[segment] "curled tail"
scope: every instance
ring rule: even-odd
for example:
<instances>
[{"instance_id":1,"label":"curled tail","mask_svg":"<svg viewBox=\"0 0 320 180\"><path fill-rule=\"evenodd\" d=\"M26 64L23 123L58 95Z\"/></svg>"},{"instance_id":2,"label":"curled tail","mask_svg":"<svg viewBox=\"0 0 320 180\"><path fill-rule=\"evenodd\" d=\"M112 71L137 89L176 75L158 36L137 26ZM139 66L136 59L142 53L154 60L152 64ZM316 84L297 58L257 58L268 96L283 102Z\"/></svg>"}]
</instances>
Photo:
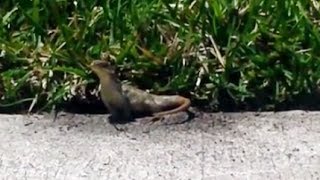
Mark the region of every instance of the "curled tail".
<instances>
[{"instance_id":1,"label":"curled tail","mask_svg":"<svg viewBox=\"0 0 320 180\"><path fill-rule=\"evenodd\" d=\"M180 96L159 96L156 98L161 98L161 100L162 104L160 104L161 108L159 108L163 111L154 112L153 115L158 116L166 115L169 114L173 114L178 112L187 110L190 106L191 102L190 99ZM171 109L172 108L174 109ZM168 110L169 109L171 110Z\"/></svg>"}]
</instances>

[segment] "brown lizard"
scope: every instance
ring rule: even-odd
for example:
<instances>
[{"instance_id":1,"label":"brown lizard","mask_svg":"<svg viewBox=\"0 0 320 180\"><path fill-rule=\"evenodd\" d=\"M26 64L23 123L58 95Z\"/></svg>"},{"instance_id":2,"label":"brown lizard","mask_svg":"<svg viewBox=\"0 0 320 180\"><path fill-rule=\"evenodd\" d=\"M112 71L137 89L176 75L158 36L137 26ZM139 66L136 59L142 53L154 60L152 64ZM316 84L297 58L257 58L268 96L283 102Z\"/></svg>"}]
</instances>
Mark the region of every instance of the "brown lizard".
<instances>
[{"instance_id":1,"label":"brown lizard","mask_svg":"<svg viewBox=\"0 0 320 180\"><path fill-rule=\"evenodd\" d=\"M107 107L111 114L111 119L110 117L111 122L117 122L122 123L129 122L134 120L132 113L130 104L129 100L125 94L124 95L121 86L121 84L116 77L115 73L114 72L110 67L109 63L106 61L102 61L96 60L98 61L95 61L89 66L93 72L97 75L100 81L101 88L100 95L103 102L106 107Z\"/></svg>"},{"instance_id":2,"label":"brown lizard","mask_svg":"<svg viewBox=\"0 0 320 180\"><path fill-rule=\"evenodd\" d=\"M96 60L89 66L93 71L100 79L101 89L100 96L106 106L110 111L116 122L122 119L115 119L118 118L128 118L123 121L129 121L133 120L132 116L147 115L155 116L157 117L182 111L186 111L189 107L191 103L189 99L178 95L155 95L139 89L133 86L128 85L120 83L117 77L108 62L100 60ZM121 116L118 114L126 114L126 116Z\"/></svg>"}]
</instances>

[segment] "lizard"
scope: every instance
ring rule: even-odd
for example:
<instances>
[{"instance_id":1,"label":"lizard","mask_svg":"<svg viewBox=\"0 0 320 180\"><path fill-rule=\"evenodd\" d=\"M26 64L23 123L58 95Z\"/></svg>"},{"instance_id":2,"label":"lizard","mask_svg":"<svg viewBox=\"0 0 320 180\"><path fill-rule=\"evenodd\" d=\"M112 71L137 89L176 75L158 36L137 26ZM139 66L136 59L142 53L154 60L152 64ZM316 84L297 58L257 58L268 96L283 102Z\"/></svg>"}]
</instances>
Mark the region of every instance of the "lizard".
<instances>
[{"instance_id":1,"label":"lizard","mask_svg":"<svg viewBox=\"0 0 320 180\"><path fill-rule=\"evenodd\" d=\"M117 78L113 69L111 67L110 69L110 64L106 61L97 60L92 62L89 66L92 71L98 76L100 83L101 88L100 93L101 100L102 100L104 104L110 112L111 114L110 122L115 122L124 123L129 122L134 120L131 108L131 105L127 96L123 93L122 89L121 84Z\"/></svg>"},{"instance_id":2,"label":"lizard","mask_svg":"<svg viewBox=\"0 0 320 180\"><path fill-rule=\"evenodd\" d=\"M121 83L110 65L107 61L100 60L96 60L91 63L90 68L99 78L101 87L100 96L103 102L110 112L113 117L113 120L118 121L122 118L125 122L132 121L140 115L147 116L161 117L165 115L172 114L182 111L186 111L190 107L191 103L190 99L177 95L158 95L152 94L133 86L126 84Z\"/></svg>"}]
</instances>

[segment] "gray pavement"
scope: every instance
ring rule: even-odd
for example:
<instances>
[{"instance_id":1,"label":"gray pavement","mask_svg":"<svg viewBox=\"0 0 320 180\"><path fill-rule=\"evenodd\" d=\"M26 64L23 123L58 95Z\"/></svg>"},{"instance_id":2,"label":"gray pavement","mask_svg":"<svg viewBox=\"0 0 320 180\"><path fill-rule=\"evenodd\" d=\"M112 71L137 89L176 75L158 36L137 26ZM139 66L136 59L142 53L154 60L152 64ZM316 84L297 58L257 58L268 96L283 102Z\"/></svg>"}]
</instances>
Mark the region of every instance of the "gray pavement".
<instances>
[{"instance_id":1,"label":"gray pavement","mask_svg":"<svg viewBox=\"0 0 320 180\"><path fill-rule=\"evenodd\" d=\"M118 131L106 121L106 115L62 115L53 123L49 115L0 115L0 179L135 179L139 180L148 179L203 179L207 180L218 179L320 179L320 112L289 111L278 113L225 113L201 114L189 122L182 124L169 124L171 117L150 125L138 123L120 126L125 131Z\"/></svg>"}]
</instances>

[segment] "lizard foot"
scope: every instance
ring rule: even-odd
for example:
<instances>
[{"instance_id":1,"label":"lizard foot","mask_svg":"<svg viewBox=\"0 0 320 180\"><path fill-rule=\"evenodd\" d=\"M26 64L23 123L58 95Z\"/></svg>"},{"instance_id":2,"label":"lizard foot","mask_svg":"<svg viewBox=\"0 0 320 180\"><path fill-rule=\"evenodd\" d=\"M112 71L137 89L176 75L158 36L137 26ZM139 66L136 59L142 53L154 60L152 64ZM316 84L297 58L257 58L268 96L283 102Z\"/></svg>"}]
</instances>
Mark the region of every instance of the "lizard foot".
<instances>
[{"instance_id":1,"label":"lizard foot","mask_svg":"<svg viewBox=\"0 0 320 180\"><path fill-rule=\"evenodd\" d=\"M153 124L162 125L169 125L178 124L182 124L189 121L193 118L193 116L186 112L178 112L178 113L166 115L159 115L146 118L137 119L137 121L135 121L139 124L148 125L155 125Z\"/></svg>"},{"instance_id":2,"label":"lizard foot","mask_svg":"<svg viewBox=\"0 0 320 180\"><path fill-rule=\"evenodd\" d=\"M152 125L156 122L162 121L165 117L163 116L151 116L153 117L148 117L140 118L136 119L136 122L135 123L139 124L148 125Z\"/></svg>"}]
</instances>

